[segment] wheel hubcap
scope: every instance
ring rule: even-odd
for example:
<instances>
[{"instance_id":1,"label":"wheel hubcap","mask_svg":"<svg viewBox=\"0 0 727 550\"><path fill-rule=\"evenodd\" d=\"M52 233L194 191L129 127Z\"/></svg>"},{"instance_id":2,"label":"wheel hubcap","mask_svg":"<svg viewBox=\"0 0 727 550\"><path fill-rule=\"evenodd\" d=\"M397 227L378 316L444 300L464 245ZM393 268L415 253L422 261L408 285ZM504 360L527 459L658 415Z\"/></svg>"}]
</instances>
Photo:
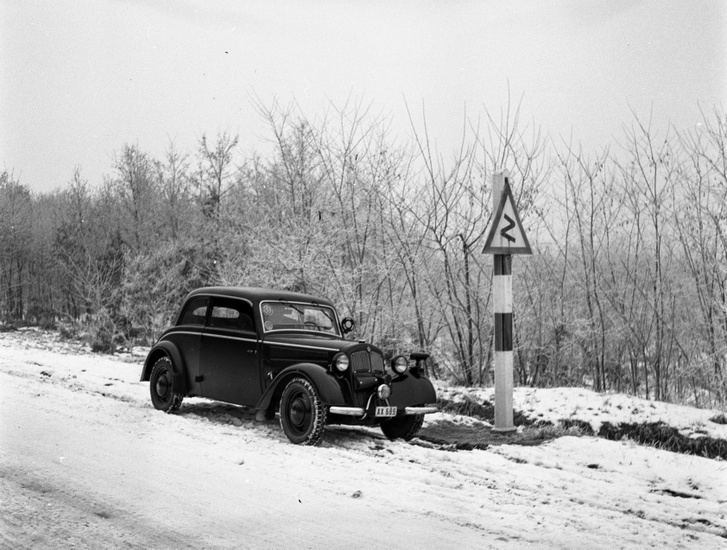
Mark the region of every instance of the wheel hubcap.
<instances>
[{"instance_id":1,"label":"wheel hubcap","mask_svg":"<svg viewBox=\"0 0 727 550\"><path fill-rule=\"evenodd\" d=\"M304 431L309 422L310 416L310 406L305 396L301 395L297 395L292 399L289 411L289 418L291 423L294 428L300 431Z\"/></svg>"},{"instance_id":2,"label":"wheel hubcap","mask_svg":"<svg viewBox=\"0 0 727 550\"><path fill-rule=\"evenodd\" d=\"M169 393L171 385L169 377L168 372L164 372L158 377L156 384L156 393L160 398L165 399Z\"/></svg>"}]
</instances>

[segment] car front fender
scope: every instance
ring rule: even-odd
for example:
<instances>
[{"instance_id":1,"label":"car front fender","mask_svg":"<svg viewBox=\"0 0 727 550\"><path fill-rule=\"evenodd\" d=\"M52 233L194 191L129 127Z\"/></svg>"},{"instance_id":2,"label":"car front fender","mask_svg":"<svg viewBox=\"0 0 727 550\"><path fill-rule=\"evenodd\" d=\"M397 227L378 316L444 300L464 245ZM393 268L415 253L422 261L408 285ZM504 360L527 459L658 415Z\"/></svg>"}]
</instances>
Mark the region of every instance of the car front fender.
<instances>
[{"instance_id":1,"label":"car front fender","mask_svg":"<svg viewBox=\"0 0 727 550\"><path fill-rule=\"evenodd\" d=\"M428 378L421 376L416 376L411 373L407 373L396 378L391 382L392 392L388 402L393 406L401 408L409 406L413 406L436 403L436 392L431 382Z\"/></svg>"},{"instance_id":2,"label":"car front fender","mask_svg":"<svg viewBox=\"0 0 727 550\"><path fill-rule=\"evenodd\" d=\"M329 371L320 365L309 363L300 363L286 368L278 374L260 398L256 406L257 411L268 411L275 406L288 382L297 376L303 376L310 380L316 388L323 403L327 405L346 405L340 381Z\"/></svg>"}]
</instances>

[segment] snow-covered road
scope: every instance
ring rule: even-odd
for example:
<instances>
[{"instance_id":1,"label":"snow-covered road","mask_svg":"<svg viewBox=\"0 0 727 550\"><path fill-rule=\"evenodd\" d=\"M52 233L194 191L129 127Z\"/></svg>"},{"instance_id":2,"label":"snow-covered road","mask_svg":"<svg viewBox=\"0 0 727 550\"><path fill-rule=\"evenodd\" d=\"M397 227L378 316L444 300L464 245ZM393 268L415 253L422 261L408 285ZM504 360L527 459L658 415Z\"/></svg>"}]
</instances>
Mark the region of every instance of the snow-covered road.
<instances>
[{"instance_id":1,"label":"snow-covered road","mask_svg":"<svg viewBox=\"0 0 727 550\"><path fill-rule=\"evenodd\" d=\"M165 415L151 408L147 385L138 382L139 360L97 356L38 334L0 334L0 548L627 548L653 547L727 548L727 466L725 462L665 452L632 444L587 438L564 437L536 447L502 445L483 450L449 452L419 444L387 441L375 430L328 428L320 447L299 447L289 444L276 422L254 423L253 415L235 407L216 405L203 400L186 400L179 415ZM446 421L464 421L449 415Z\"/></svg>"}]
</instances>

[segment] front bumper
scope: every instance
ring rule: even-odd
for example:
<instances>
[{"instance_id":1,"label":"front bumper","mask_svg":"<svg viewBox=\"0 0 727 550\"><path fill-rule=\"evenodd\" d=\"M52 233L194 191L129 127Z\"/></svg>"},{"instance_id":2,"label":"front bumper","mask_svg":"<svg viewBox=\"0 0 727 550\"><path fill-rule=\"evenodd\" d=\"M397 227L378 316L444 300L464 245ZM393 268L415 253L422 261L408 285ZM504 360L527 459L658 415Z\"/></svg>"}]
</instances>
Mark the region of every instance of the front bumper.
<instances>
[{"instance_id":1,"label":"front bumper","mask_svg":"<svg viewBox=\"0 0 727 550\"><path fill-rule=\"evenodd\" d=\"M358 407L332 406L329 409L329 413L346 416L354 416L361 417L365 416L365 412L364 408ZM404 415L416 415L429 414L438 412L438 407L434 405L429 406L411 407L404 407L403 412Z\"/></svg>"},{"instance_id":2,"label":"front bumper","mask_svg":"<svg viewBox=\"0 0 727 550\"><path fill-rule=\"evenodd\" d=\"M434 405L429 406L413 407L404 407L404 415L414 415L429 414L438 412L438 407Z\"/></svg>"}]
</instances>

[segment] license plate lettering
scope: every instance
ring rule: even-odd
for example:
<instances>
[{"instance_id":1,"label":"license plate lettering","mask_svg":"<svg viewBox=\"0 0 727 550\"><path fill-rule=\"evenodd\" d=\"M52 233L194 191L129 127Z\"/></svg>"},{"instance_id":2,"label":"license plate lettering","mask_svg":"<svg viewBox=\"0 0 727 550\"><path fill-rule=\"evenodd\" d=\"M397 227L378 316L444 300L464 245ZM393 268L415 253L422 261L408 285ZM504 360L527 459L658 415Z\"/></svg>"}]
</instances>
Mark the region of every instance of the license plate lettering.
<instances>
[{"instance_id":1,"label":"license plate lettering","mask_svg":"<svg viewBox=\"0 0 727 550\"><path fill-rule=\"evenodd\" d=\"M392 417L396 416L397 412L397 407L387 406L377 406L375 410L375 417Z\"/></svg>"}]
</instances>

